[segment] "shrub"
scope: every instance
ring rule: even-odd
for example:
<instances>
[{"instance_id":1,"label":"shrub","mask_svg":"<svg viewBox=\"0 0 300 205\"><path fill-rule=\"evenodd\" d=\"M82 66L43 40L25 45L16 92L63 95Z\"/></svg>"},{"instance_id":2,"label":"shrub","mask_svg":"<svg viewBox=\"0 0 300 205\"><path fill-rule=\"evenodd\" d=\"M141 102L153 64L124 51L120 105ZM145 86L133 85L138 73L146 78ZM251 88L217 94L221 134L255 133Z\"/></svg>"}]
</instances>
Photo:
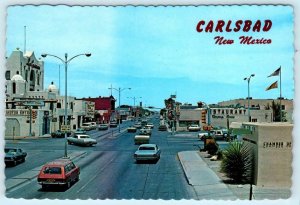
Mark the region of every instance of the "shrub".
<instances>
[{"instance_id":1,"label":"shrub","mask_svg":"<svg viewBox=\"0 0 300 205\"><path fill-rule=\"evenodd\" d=\"M221 172L225 173L225 175L233 180L237 183L249 183L251 179L252 181L253 156L251 147L247 146L244 142L232 141L234 142L230 142L228 148L223 151L223 158L221 164Z\"/></svg>"}]
</instances>

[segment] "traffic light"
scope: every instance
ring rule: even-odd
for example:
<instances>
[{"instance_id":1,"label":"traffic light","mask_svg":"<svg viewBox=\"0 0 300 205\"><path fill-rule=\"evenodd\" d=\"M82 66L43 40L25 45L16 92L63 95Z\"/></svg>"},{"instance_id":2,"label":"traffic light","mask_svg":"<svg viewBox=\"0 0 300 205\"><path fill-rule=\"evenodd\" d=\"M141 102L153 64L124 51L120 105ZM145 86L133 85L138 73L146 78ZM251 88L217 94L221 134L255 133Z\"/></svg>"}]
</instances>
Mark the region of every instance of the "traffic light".
<instances>
[{"instance_id":1,"label":"traffic light","mask_svg":"<svg viewBox=\"0 0 300 205\"><path fill-rule=\"evenodd\" d=\"M206 110L202 110L201 113L201 123L206 124L206 112L207 114Z\"/></svg>"},{"instance_id":2,"label":"traffic light","mask_svg":"<svg viewBox=\"0 0 300 205\"><path fill-rule=\"evenodd\" d=\"M32 119L36 119L37 115L37 111L36 110L32 110Z\"/></svg>"}]
</instances>

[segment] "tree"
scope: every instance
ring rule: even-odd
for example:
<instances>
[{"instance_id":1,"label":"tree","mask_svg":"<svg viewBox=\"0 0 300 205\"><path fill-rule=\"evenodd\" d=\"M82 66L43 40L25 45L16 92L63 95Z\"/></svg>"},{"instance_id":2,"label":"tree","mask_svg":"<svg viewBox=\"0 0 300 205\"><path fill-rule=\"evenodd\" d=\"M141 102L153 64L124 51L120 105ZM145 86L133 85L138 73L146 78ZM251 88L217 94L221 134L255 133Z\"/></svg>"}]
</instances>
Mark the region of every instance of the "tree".
<instances>
[{"instance_id":1,"label":"tree","mask_svg":"<svg viewBox=\"0 0 300 205\"><path fill-rule=\"evenodd\" d=\"M234 182L239 183L247 183L252 182L253 170L253 155L251 147L244 143L245 142L234 141L230 142L228 148L223 151L223 158L221 162L221 172L225 173L226 176L234 181Z\"/></svg>"},{"instance_id":2,"label":"tree","mask_svg":"<svg viewBox=\"0 0 300 205\"><path fill-rule=\"evenodd\" d=\"M270 106L269 102L265 107L266 110L268 110L272 109L273 113L273 121L276 122L280 122L280 103L278 102L276 102L273 100ZM286 116L286 112L281 110L282 116L282 121L285 122L287 121Z\"/></svg>"}]
</instances>

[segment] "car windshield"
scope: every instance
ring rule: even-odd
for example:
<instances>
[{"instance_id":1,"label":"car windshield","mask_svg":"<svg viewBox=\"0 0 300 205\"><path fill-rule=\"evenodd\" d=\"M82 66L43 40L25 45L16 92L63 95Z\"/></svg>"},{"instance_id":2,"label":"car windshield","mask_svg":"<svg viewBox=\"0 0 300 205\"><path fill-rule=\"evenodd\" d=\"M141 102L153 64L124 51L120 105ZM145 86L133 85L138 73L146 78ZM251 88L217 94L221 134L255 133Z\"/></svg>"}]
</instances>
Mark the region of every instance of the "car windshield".
<instances>
[{"instance_id":1,"label":"car windshield","mask_svg":"<svg viewBox=\"0 0 300 205\"><path fill-rule=\"evenodd\" d=\"M5 149L5 153L16 153L16 149Z\"/></svg>"},{"instance_id":2,"label":"car windshield","mask_svg":"<svg viewBox=\"0 0 300 205\"><path fill-rule=\"evenodd\" d=\"M155 147L140 147L139 150L155 150Z\"/></svg>"},{"instance_id":3,"label":"car windshield","mask_svg":"<svg viewBox=\"0 0 300 205\"><path fill-rule=\"evenodd\" d=\"M61 167L45 167L44 172L43 170L44 174L61 174Z\"/></svg>"}]
</instances>

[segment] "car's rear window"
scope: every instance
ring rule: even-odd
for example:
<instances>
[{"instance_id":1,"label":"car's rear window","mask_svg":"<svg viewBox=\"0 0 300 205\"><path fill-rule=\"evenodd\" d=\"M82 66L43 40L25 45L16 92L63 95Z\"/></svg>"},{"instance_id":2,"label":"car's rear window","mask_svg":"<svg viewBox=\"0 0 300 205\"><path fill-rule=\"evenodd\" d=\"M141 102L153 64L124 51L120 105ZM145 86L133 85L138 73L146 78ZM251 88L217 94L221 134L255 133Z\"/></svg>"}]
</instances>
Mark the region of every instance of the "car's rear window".
<instances>
[{"instance_id":1,"label":"car's rear window","mask_svg":"<svg viewBox=\"0 0 300 205\"><path fill-rule=\"evenodd\" d=\"M91 138L88 136L82 136L80 137L81 139L86 138Z\"/></svg>"},{"instance_id":2,"label":"car's rear window","mask_svg":"<svg viewBox=\"0 0 300 205\"><path fill-rule=\"evenodd\" d=\"M46 167L44 170L44 174L61 174L61 167Z\"/></svg>"},{"instance_id":3,"label":"car's rear window","mask_svg":"<svg viewBox=\"0 0 300 205\"><path fill-rule=\"evenodd\" d=\"M140 147L139 150L155 150L155 147Z\"/></svg>"}]
</instances>

